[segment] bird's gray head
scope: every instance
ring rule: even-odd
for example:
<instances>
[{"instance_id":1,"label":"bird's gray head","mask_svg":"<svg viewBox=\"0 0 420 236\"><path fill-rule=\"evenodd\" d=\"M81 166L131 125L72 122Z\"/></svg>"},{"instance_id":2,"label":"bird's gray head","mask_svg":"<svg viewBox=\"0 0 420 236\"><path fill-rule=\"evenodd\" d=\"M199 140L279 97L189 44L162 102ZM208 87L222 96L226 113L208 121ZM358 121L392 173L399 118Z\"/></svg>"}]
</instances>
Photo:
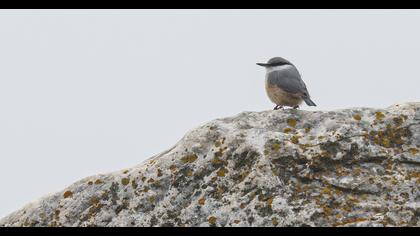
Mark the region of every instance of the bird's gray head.
<instances>
[{"instance_id":1,"label":"bird's gray head","mask_svg":"<svg viewBox=\"0 0 420 236\"><path fill-rule=\"evenodd\" d=\"M280 66L287 65L292 65L293 67L293 64L287 60L281 57L273 57L275 58L271 58L267 63L256 63L257 65L262 66L267 68Z\"/></svg>"}]
</instances>

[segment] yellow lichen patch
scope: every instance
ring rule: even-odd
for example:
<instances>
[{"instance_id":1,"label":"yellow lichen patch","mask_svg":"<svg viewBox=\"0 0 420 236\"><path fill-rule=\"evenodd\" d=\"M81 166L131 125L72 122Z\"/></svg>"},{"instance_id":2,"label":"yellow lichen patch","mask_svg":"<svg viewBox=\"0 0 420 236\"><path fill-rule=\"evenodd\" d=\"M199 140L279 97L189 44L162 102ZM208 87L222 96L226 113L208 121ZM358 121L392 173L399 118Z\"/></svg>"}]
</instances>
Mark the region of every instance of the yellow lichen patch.
<instances>
[{"instance_id":1,"label":"yellow lichen patch","mask_svg":"<svg viewBox=\"0 0 420 236\"><path fill-rule=\"evenodd\" d=\"M157 175L158 177L162 176L162 170L161 169L157 169Z\"/></svg>"},{"instance_id":2,"label":"yellow lichen patch","mask_svg":"<svg viewBox=\"0 0 420 236\"><path fill-rule=\"evenodd\" d=\"M133 190L134 188L135 190L138 186L139 185L135 182L134 178L131 182Z\"/></svg>"},{"instance_id":3,"label":"yellow lichen patch","mask_svg":"<svg viewBox=\"0 0 420 236\"><path fill-rule=\"evenodd\" d=\"M98 179L94 182L94 183L98 185L98 184L102 184L104 182L102 180Z\"/></svg>"},{"instance_id":4,"label":"yellow lichen patch","mask_svg":"<svg viewBox=\"0 0 420 236\"><path fill-rule=\"evenodd\" d=\"M224 152L225 149L226 151L227 147L223 147L225 148L219 148L219 150L213 154L217 157L222 157Z\"/></svg>"},{"instance_id":5,"label":"yellow lichen patch","mask_svg":"<svg viewBox=\"0 0 420 236\"><path fill-rule=\"evenodd\" d=\"M93 196L90 200L90 202L93 206L94 205L99 203L99 199L97 197Z\"/></svg>"},{"instance_id":6,"label":"yellow lichen patch","mask_svg":"<svg viewBox=\"0 0 420 236\"><path fill-rule=\"evenodd\" d=\"M299 136L294 136L291 138L291 142L294 144L298 144L299 142Z\"/></svg>"},{"instance_id":7,"label":"yellow lichen patch","mask_svg":"<svg viewBox=\"0 0 420 236\"><path fill-rule=\"evenodd\" d=\"M208 222L213 225L216 224L217 218L213 216L212 216L208 218Z\"/></svg>"},{"instance_id":8,"label":"yellow lichen patch","mask_svg":"<svg viewBox=\"0 0 420 236\"><path fill-rule=\"evenodd\" d=\"M390 142L388 138L383 138L382 141L382 146L386 147L387 148L391 147L390 146Z\"/></svg>"},{"instance_id":9,"label":"yellow lichen patch","mask_svg":"<svg viewBox=\"0 0 420 236\"><path fill-rule=\"evenodd\" d=\"M214 182L217 180L217 177L215 176L211 178L211 181Z\"/></svg>"},{"instance_id":10,"label":"yellow lichen patch","mask_svg":"<svg viewBox=\"0 0 420 236\"><path fill-rule=\"evenodd\" d=\"M196 161L197 157L198 158L196 154L190 154L188 155L187 155L181 158L181 161L184 163L191 163L195 161Z\"/></svg>"},{"instance_id":11,"label":"yellow lichen patch","mask_svg":"<svg viewBox=\"0 0 420 236\"><path fill-rule=\"evenodd\" d=\"M63 195L64 198L68 198L73 196L73 193L70 191L65 191Z\"/></svg>"},{"instance_id":12,"label":"yellow lichen patch","mask_svg":"<svg viewBox=\"0 0 420 236\"><path fill-rule=\"evenodd\" d=\"M332 196L332 189L329 185L328 187L326 187L320 192L323 194L327 195Z\"/></svg>"},{"instance_id":13,"label":"yellow lichen patch","mask_svg":"<svg viewBox=\"0 0 420 236\"><path fill-rule=\"evenodd\" d=\"M153 204L154 202L155 204L156 200L155 196L152 196L148 198L149 202Z\"/></svg>"},{"instance_id":14,"label":"yellow lichen patch","mask_svg":"<svg viewBox=\"0 0 420 236\"><path fill-rule=\"evenodd\" d=\"M273 149L271 150L278 151L279 150L281 146L280 145L279 143L274 143L271 148Z\"/></svg>"},{"instance_id":15,"label":"yellow lichen patch","mask_svg":"<svg viewBox=\"0 0 420 236\"><path fill-rule=\"evenodd\" d=\"M91 185L93 185L93 183L94 182L90 181L86 184Z\"/></svg>"},{"instance_id":16,"label":"yellow lichen patch","mask_svg":"<svg viewBox=\"0 0 420 236\"><path fill-rule=\"evenodd\" d=\"M311 129L310 127L307 127L304 129L305 133L309 133Z\"/></svg>"},{"instance_id":17,"label":"yellow lichen patch","mask_svg":"<svg viewBox=\"0 0 420 236\"><path fill-rule=\"evenodd\" d=\"M219 169L216 174L218 175L216 176L222 177L226 176L225 175L228 171L224 168L223 167Z\"/></svg>"},{"instance_id":18,"label":"yellow lichen patch","mask_svg":"<svg viewBox=\"0 0 420 236\"><path fill-rule=\"evenodd\" d=\"M412 155L415 155L420 152L419 151L417 148L410 148L409 151Z\"/></svg>"},{"instance_id":19,"label":"yellow lichen patch","mask_svg":"<svg viewBox=\"0 0 420 236\"><path fill-rule=\"evenodd\" d=\"M222 160L217 157L213 158L211 162L212 162L213 166L214 165L222 164L224 162Z\"/></svg>"},{"instance_id":20,"label":"yellow lichen patch","mask_svg":"<svg viewBox=\"0 0 420 236\"><path fill-rule=\"evenodd\" d=\"M362 222L367 220L369 219L363 218L359 217L361 218L355 218L345 219L340 222L337 222L333 224L333 226L337 226L344 225L351 223Z\"/></svg>"},{"instance_id":21,"label":"yellow lichen patch","mask_svg":"<svg viewBox=\"0 0 420 236\"><path fill-rule=\"evenodd\" d=\"M239 207L241 208L239 209L243 209L247 206L243 203L241 203Z\"/></svg>"},{"instance_id":22,"label":"yellow lichen patch","mask_svg":"<svg viewBox=\"0 0 420 236\"><path fill-rule=\"evenodd\" d=\"M186 171L186 175L190 177L193 175L193 171L189 169L189 170Z\"/></svg>"},{"instance_id":23,"label":"yellow lichen patch","mask_svg":"<svg viewBox=\"0 0 420 236\"><path fill-rule=\"evenodd\" d=\"M353 119L357 120L358 121L362 120L361 119L361 116L359 114L355 114L354 116L353 114Z\"/></svg>"},{"instance_id":24,"label":"yellow lichen patch","mask_svg":"<svg viewBox=\"0 0 420 236\"><path fill-rule=\"evenodd\" d=\"M124 169L123 174L127 174L129 171L130 170L125 170Z\"/></svg>"},{"instance_id":25,"label":"yellow lichen patch","mask_svg":"<svg viewBox=\"0 0 420 236\"><path fill-rule=\"evenodd\" d=\"M240 220L234 220L233 222L236 224L240 223Z\"/></svg>"},{"instance_id":26,"label":"yellow lichen patch","mask_svg":"<svg viewBox=\"0 0 420 236\"><path fill-rule=\"evenodd\" d=\"M129 178L123 178L121 181L122 184L124 185L128 185L130 181Z\"/></svg>"},{"instance_id":27,"label":"yellow lichen patch","mask_svg":"<svg viewBox=\"0 0 420 236\"><path fill-rule=\"evenodd\" d=\"M284 133L288 133L293 130L290 128L284 128L283 131Z\"/></svg>"},{"instance_id":28,"label":"yellow lichen patch","mask_svg":"<svg viewBox=\"0 0 420 236\"><path fill-rule=\"evenodd\" d=\"M221 146L221 142L220 141L216 141L215 143L215 147L220 147Z\"/></svg>"},{"instance_id":29,"label":"yellow lichen patch","mask_svg":"<svg viewBox=\"0 0 420 236\"><path fill-rule=\"evenodd\" d=\"M149 183L154 183L156 181L152 178L151 178L146 182Z\"/></svg>"},{"instance_id":30,"label":"yellow lichen patch","mask_svg":"<svg viewBox=\"0 0 420 236\"><path fill-rule=\"evenodd\" d=\"M376 120L381 120L386 116L381 112L376 112L375 114Z\"/></svg>"},{"instance_id":31,"label":"yellow lichen patch","mask_svg":"<svg viewBox=\"0 0 420 236\"><path fill-rule=\"evenodd\" d=\"M297 122L295 119L291 118L287 119L287 124L292 127L295 127Z\"/></svg>"},{"instance_id":32,"label":"yellow lichen patch","mask_svg":"<svg viewBox=\"0 0 420 236\"><path fill-rule=\"evenodd\" d=\"M273 226L277 226L278 225L278 221L276 217L273 217L272 220L272 224Z\"/></svg>"},{"instance_id":33,"label":"yellow lichen patch","mask_svg":"<svg viewBox=\"0 0 420 236\"><path fill-rule=\"evenodd\" d=\"M393 120L396 126L401 126L403 124L404 120L402 117L394 117Z\"/></svg>"},{"instance_id":34,"label":"yellow lichen patch","mask_svg":"<svg viewBox=\"0 0 420 236\"><path fill-rule=\"evenodd\" d=\"M200 205L204 205L205 204L205 200L206 199L202 198L198 200L198 204Z\"/></svg>"},{"instance_id":35,"label":"yellow lichen patch","mask_svg":"<svg viewBox=\"0 0 420 236\"><path fill-rule=\"evenodd\" d=\"M145 186L143 190L143 192L148 192L149 191L149 187Z\"/></svg>"}]
</instances>

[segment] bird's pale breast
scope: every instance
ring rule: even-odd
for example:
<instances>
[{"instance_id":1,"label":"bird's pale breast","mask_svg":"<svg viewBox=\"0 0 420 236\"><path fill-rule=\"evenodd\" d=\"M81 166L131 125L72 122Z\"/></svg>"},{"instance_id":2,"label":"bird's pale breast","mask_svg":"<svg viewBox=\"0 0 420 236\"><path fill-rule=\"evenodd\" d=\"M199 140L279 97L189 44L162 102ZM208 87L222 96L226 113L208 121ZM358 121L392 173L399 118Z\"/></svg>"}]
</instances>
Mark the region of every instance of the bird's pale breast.
<instances>
[{"instance_id":1,"label":"bird's pale breast","mask_svg":"<svg viewBox=\"0 0 420 236\"><path fill-rule=\"evenodd\" d=\"M283 90L277 86L272 84L269 84L266 79L266 86L265 84L267 94L270 100L277 105L287 106L291 106L292 107L301 104L303 100L298 96L287 92Z\"/></svg>"}]
</instances>

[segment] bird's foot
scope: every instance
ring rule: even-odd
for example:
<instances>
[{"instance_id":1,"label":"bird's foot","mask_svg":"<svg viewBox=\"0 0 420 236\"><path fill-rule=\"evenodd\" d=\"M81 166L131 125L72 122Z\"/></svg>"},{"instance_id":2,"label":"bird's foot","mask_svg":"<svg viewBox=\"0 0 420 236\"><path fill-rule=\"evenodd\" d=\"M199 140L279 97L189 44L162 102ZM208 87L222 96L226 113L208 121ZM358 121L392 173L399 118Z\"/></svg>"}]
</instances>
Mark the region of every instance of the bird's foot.
<instances>
[{"instance_id":1,"label":"bird's foot","mask_svg":"<svg viewBox=\"0 0 420 236\"><path fill-rule=\"evenodd\" d=\"M293 109L298 109L299 107L299 105L295 105L297 106L293 106Z\"/></svg>"},{"instance_id":2,"label":"bird's foot","mask_svg":"<svg viewBox=\"0 0 420 236\"><path fill-rule=\"evenodd\" d=\"M277 105L276 105L273 110L276 110L283 109L283 106Z\"/></svg>"}]
</instances>

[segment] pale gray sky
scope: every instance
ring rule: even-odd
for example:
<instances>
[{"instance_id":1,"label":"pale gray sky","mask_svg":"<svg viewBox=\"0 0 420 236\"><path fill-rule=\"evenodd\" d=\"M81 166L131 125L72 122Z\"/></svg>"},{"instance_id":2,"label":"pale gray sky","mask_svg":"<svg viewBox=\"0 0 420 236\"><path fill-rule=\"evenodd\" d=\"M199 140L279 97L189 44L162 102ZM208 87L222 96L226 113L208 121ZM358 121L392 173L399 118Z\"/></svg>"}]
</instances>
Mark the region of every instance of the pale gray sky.
<instances>
[{"instance_id":1,"label":"pale gray sky","mask_svg":"<svg viewBox=\"0 0 420 236\"><path fill-rule=\"evenodd\" d=\"M46 194L58 191L84 177L130 167L172 146L188 131L199 125L216 118L235 115L243 111L260 111L274 108L264 93L264 69L255 65L274 56L283 56L296 64L318 108L301 107L306 110L326 110L358 106L385 107L398 102L419 101L420 11L416 10L0 10L0 184L1 188L0 217L5 215Z\"/></svg>"}]
</instances>

